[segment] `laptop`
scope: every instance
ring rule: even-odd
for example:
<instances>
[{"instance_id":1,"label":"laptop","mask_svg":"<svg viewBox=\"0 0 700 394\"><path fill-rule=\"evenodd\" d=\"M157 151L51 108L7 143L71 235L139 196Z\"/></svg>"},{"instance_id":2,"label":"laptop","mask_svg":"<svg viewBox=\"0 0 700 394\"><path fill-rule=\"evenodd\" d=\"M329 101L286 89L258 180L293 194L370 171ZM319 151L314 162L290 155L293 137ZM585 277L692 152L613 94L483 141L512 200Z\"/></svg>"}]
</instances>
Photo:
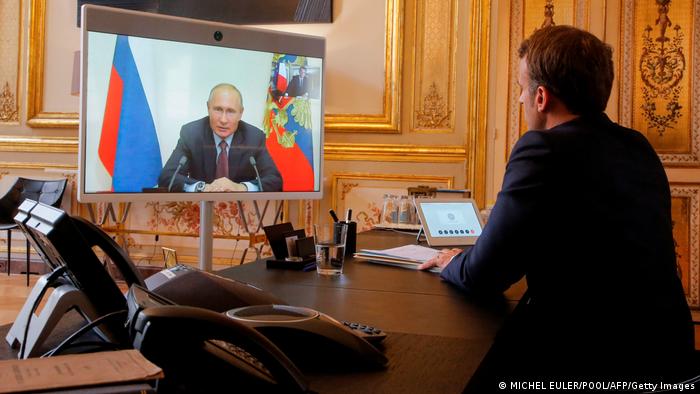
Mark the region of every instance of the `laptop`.
<instances>
[{"instance_id":1,"label":"laptop","mask_svg":"<svg viewBox=\"0 0 700 394\"><path fill-rule=\"evenodd\" d=\"M483 224L477 204L473 199L461 198L436 199L432 198L415 198L416 208L429 246L457 246L474 245L481 234L483 229Z\"/></svg>"}]
</instances>

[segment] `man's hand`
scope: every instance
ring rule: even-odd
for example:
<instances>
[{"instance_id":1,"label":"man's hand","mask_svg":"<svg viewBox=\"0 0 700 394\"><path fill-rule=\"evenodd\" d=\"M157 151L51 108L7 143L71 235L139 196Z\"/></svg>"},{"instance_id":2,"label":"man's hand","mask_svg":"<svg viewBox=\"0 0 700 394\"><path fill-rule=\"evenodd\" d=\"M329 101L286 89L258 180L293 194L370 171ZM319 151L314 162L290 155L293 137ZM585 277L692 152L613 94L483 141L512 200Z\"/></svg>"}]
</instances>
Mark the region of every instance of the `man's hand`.
<instances>
[{"instance_id":1,"label":"man's hand","mask_svg":"<svg viewBox=\"0 0 700 394\"><path fill-rule=\"evenodd\" d=\"M436 267L443 269L447 266L453 257L462 252L462 249L454 248L450 249L442 249L437 256L418 266L418 270L424 270Z\"/></svg>"},{"instance_id":2,"label":"man's hand","mask_svg":"<svg viewBox=\"0 0 700 394\"><path fill-rule=\"evenodd\" d=\"M232 181L226 177L222 177L215 180L210 184L207 184L204 189L205 192L244 192L248 190L246 186L242 184L238 183Z\"/></svg>"}]
</instances>

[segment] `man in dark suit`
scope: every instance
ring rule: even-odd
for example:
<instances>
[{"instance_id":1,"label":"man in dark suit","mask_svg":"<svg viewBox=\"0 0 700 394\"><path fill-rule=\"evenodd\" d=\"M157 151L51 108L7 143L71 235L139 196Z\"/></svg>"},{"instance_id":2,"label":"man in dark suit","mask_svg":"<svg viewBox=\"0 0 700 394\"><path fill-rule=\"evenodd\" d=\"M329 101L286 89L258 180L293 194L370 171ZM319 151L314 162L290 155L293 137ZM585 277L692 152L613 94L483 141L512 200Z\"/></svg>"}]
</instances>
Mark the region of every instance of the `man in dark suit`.
<instances>
[{"instance_id":1,"label":"man in dark suit","mask_svg":"<svg viewBox=\"0 0 700 394\"><path fill-rule=\"evenodd\" d=\"M443 267L441 278L478 297L502 292L525 275L529 289L495 340L494 344L468 388L475 392L499 391L498 383L528 378L551 380L586 378L638 377L680 379L692 374L690 359L695 344L690 313L678 275L672 229L670 188L662 163L643 134L613 123L604 113L613 82L612 49L591 34L567 25L540 29L521 44L519 78L524 116L530 130L519 139L510 156L502 187L482 235L471 249L465 251L449 249L419 268Z\"/></svg>"},{"instance_id":2,"label":"man in dark suit","mask_svg":"<svg viewBox=\"0 0 700 394\"><path fill-rule=\"evenodd\" d=\"M208 116L186 124L182 127L177 145L164 167L159 178L159 186L168 187L172 181L171 190L188 192L203 191L280 191L282 187L281 176L267 150L265 135L261 130L241 120L244 108L241 94L235 86L228 84L219 84L212 89L207 104ZM258 182L255 167L259 172L261 185ZM181 169L175 175L179 164ZM251 161L252 157L255 161L255 166Z\"/></svg>"},{"instance_id":3,"label":"man in dark suit","mask_svg":"<svg viewBox=\"0 0 700 394\"><path fill-rule=\"evenodd\" d=\"M308 95L310 88L310 82L309 78L306 74L306 66L299 67L299 74L292 77L292 79L286 91L286 95L293 97Z\"/></svg>"}]
</instances>

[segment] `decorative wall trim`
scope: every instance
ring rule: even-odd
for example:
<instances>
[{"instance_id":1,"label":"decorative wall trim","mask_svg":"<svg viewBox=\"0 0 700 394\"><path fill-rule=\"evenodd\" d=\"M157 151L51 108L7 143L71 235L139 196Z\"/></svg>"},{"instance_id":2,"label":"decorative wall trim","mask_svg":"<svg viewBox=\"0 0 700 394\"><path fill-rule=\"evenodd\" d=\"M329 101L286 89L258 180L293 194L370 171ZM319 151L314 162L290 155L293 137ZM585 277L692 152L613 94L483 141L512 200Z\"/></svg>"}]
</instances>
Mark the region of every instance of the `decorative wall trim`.
<instances>
[{"instance_id":1,"label":"decorative wall trim","mask_svg":"<svg viewBox=\"0 0 700 394\"><path fill-rule=\"evenodd\" d=\"M586 30L588 30L590 26L590 0L574 0L575 8L575 23L576 27Z\"/></svg>"},{"instance_id":2,"label":"decorative wall trim","mask_svg":"<svg viewBox=\"0 0 700 394\"><path fill-rule=\"evenodd\" d=\"M358 144L326 143L324 146L324 159L329 160L371 161L394 162L422 162L445 163L459 163L467 160L466 149L464 146L426 146L391 144Z\"/></svg>"},{"instance_id":3,"label":"decorative wall trim","mask_svg":"<svg viewBox=\"0 0 700 394\"><path fill-rule=\"evenodd\" d=\"M29 19L30 24L29 43L29 54L27 114L27 125L31 127L40 128L77 128L79 122L78 113L70 113L44 112L43 107L44 80L45 50L45 36L46 0L32 0L31 3Z\"/></svg>"},{"instance_id":4,"label":"decorative wall trim","mask_svg":"<svg viewBox=\"0 0 700 394\"><path fill-rule=\"evenodd\" d=\"M326 114L324 118L324 127L326 132L381 133L400 133L401 74L401 57L403 42L403 28L404 0L386 0L385 49L385 72L383 102L383 114Z\"/></svg>"},{"instance_id":5,"label":"decorative wall trim","mask_svg":"<svg viewBox=\"0 0 700 394\"><path fill-rule=\"evenodd\" d=\"M5 86L0 86L0 123L7 124L18 124L20 119L20 110L22 99L21 89L22 61L23 57L22 55L24 23L23 13L25 0L19 0L19 7L18 5L19 14L17 52L17 70L14 93L9 88L9 81L0 81L5 82Z\"/></svg>"},{"instance_id":6,"label":"decorative wall trim","mask_svg":"<svg viewBox=\"0 0 700 394\"><path fill-rule=\"evenodd\" d=\"M18 123L19 119L18 100L10 89L9 82L5 82L4 86L0 86L0 122L5 123Z\"/></svg>"},{"instance_id":7,"label":"decorative wall trim","mask_svg":"<svg viewBox=\"0 0 700 394\"><path fill-rule=\"evenodd\" d=\"M456 54L457 44L458 4L456 0L440 0L426 1L415 1L414 36L414 48L412 58L412 67L414 74L413 83L412 106L413 110L411 131L422 133L454 133L455 109Z\"/></svg>"},{"instance_id":8,"label":"decorative wall trim","mask_svg":"<svg viewBox=\"0 0 700 394\"><path fill-rule=\"evenodd\" d=\"M691 118L689 124L689 152L679 153L659 153L660 160L668 167L700 167L700 75L695 68L700 65L700 18L700 0L692 0L693 7L692 24L692 38L688 38L690 57L690 67L685 77L691 78L689 86L692 90L689 94L690 108L686 113ZM638 59L635 59L635 22L637 18L636 11L637 3L631 0L623 0L620 14L621 44L621 69L619 74L620 80L620 123L627 127L633 127L634 121L633 117L635 106L634 99L636 82L634 77Z\"/></svg>"},{"instance_id":9,"label":"decorative wall trim","mask_svg":"<svg viewBox=\"0 0 700 394\"><path fill-rule=\"evenodd\" d=\"M520 89L517 81L518 75L519 59L516 59L516 54L523 36L523 23L524 18L523 11L523 0L515 0L511 3L510 24L511 30L510 34L509 57L509 84L508 107L508 129L506 145L506 158L508 158L511 150L518 139L520 135L521 122L519 101Z\"/></svg>"},{"instance_id":10,"label":"decorative wall trim","mask_svg":"<svg viewBox=\"0 0 700 394\"><path fill-rule=\"evenodd\" d=\"M689 258L690 271L688 295L688 302L691 307L696 310L700 308L700 184L692 183L681 183L671 182L671 191L672 197L685 197L690 199L689 220L689 243L688 247L690 255Z\"/></svg>"},{"instance_id":11,"label":"decorative wall trim","mask_svg":"<svg viewBox=\"0 0 700 394\"><path fill-rule=\"evenodd\" d=\"M31 152L54 153L78 153L78 140L73 137L24 137L0 136L0 151L13 152Z\"/></svg>"},{"instance_id":12,"label":"decorative wall trim","mask_svg":"<svg viewBox=\"0 0 700 394\"><path fill-rule=\"evenodd\" d=\"M469 32L469 54L467 67L468 73L466 92L468 105L466 109L467 131L465 138L469 160L467 162L466 187L472 191L472 195L479 206L485 206L486 176L486 149L488 93L488 68L489 55L491 4L490 0L475 0L471 1Z\"/></svg>"},{"instance_id":13,"label":"decorative wall trim","mask_svg":"<svg viewBox=\"0 0 700 394\"><path fill-rule=\"evenodd\" d=\"M11 169L45 169L68 170L77 170L77 166L72 164L45 163L19 162L0 162L0 168Z\"/></svg>"}]
</instances>

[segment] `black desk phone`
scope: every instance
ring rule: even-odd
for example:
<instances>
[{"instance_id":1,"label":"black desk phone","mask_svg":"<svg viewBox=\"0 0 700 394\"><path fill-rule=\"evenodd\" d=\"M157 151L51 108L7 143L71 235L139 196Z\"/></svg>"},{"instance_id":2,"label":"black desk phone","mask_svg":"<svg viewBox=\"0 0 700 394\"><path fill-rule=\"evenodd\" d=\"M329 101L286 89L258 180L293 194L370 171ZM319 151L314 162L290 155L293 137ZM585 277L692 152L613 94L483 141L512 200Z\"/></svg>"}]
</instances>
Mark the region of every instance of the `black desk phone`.
<instances>
[{"instance_id":1,"label":"black desk phone","mask_svg":"<svg viewBox=\"0 0 700 394\"><path fill-rule=\"evenodd\" d=\"M319 312L310 309L283 305L266 305L237 308L223 314L200 308L176 305L169 300L153 293L135 284L128 292L129 319L127 323L135 348L165 371L165 378L159 384L159 391L170 392L214 392L222 387L231 387L244 392L305 392L310 390L301 370L330 370L326 366L333 365L338 372L347 371L348 366L374 369L386 367L388 360L379 350L368 342L355 330ZM377 334L375 340L384 338Z\"/></svg>"}]
</instances>

